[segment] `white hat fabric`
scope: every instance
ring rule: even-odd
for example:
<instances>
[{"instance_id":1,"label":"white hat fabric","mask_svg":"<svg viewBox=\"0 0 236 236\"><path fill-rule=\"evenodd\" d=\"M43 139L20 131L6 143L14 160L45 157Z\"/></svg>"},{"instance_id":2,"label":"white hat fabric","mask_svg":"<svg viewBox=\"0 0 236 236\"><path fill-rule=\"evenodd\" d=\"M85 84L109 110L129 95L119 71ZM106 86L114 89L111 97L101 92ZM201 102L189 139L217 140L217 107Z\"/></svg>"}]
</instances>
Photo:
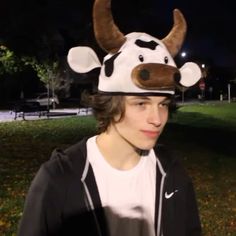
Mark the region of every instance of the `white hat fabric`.
<instances>
[{"instance_id":1,"label":"white hat fabric","mask_svg":"<svg viewBox=\"0 0 236 236\"><path fill-rule=\"evenodd\" d=\"M101 64L95 52L90 47L75 47L70 49L68 55L68 63L73 70L79 73L85 73L97 68L101 68L99 77L98 90L103 93L116 94L168 94L173 95L176 88L189 87L197 83L201 77L201 70L199 66L192 62L187 62L179 69L174 62L173 58L179 50L183 42L186 29L186 23L182 14L179 10L175 9L174 14L174 25L168 35L162 40L156 38L148 34L135 32L125 35L123 35L115 25L109 8L104 8L104 4L110 4L110 0L96 0L94 6L94 29L96 38L100 46L108 52ZM112 25L111 32L104 25L104 21L108 26Z\"/></svg>"}]
</instances>

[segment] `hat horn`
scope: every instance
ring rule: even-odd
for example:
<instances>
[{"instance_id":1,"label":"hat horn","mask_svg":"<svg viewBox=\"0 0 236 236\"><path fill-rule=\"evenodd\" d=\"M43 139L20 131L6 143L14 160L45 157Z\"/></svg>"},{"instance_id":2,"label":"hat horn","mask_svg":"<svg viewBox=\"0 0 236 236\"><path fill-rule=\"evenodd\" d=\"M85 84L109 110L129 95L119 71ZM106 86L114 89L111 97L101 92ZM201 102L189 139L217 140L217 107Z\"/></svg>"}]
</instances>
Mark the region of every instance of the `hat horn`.
<instances>
[{"instance_id":1,"label":"hat horn","mask_svg":"<svg viewBox=\"0 0 236 236\"><path fill-rule=\"evenodd\" d=\"M168 35L164 38L163 37L162 41L165 45L169 51L172 56L172 57L176 56L180 49L181 49L183 42L184 41L187 29L187 25L184 17L180 10L176 9L173 11L174 17L174 23L172 28Z\"/></svg>"},{"instance_id":2,"label":"hat horn","mask_svg":"<svg viewBox=\"0 0 236 236\"><path fill-rule=\"evenodd\" d=\"M113 17L111 11L111 1L109 0L95 0L95 2L93 8L93 22L95 37L100 47L104 50L109 53L116 53L124 43L126 39L124 35L118 28L114 22Z\"/></svg>"}]
</instances>

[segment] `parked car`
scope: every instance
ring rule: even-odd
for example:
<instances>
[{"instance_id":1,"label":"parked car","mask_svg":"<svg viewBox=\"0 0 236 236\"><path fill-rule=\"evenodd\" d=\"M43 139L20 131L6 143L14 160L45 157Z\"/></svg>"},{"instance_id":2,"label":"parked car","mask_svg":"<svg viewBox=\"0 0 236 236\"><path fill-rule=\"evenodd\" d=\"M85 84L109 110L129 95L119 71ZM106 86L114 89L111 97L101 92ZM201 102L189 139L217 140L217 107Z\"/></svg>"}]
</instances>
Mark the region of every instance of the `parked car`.
<instances>
[{"instance_id":1,"label":"parked car","mask_svg":"<svg viewBox=\"0 0 236 236\"><path fill-rule=\"evenodd\" d=\"M48 99L48 94L46 93L42 93L44 94L41 94L37 97L32 99L28 99L25 101L32 102L37 102L41 105L39 106L48 106L48 104L51 108L52 106L54 105L52 104L57 105L59 104L59 100L57 96L56 95L53 97L54 96L50 96Z\"/></svg>"}]
</instances>

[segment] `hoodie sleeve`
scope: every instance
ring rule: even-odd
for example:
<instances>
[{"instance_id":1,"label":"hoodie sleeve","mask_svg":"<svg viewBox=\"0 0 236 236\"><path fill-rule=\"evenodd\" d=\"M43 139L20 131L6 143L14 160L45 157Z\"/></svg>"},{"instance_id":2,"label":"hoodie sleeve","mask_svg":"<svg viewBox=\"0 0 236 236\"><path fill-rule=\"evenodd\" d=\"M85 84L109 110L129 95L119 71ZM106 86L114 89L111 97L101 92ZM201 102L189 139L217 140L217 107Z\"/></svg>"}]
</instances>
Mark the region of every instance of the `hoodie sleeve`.
<instances>
[{"instance_id":1,"label":"hoodie sleeve","mask_svg":"<svg viewBox=\"0 0 236 236\"><path fill-rule=\"evenodd\" d=\"M201 226L199 215L195 193L192 182L189 182L187 190L187 206L186 208L188 212L187 213L187 234L185 235L192 236L200 236L202 235Z\"/></svg>"},{"instance_id":2,"label":"hoodie sleeve","mask_svg":"<svg viewBox=\"0 0 236 236\"><path fill-rule=\"evenodd\" d=\"M36 175L32 182L26 197L23 213L19 226L18 232L17 236L41 236L56 235L56 231L61 223L61 212L64 197L65 187L63 183L61 183L60 179L55 179L55 175L52 179L51 171L49 171L47 164L43 164Z\"/></svg>"}]
</instances>

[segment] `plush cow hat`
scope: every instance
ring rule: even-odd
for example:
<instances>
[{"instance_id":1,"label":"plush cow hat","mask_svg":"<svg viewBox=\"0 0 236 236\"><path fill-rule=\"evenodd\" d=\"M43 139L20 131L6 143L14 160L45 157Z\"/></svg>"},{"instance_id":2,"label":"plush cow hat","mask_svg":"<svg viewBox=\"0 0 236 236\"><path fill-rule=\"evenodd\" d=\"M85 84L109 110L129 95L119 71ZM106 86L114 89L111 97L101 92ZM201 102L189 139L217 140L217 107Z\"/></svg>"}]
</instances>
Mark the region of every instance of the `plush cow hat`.
<instances>
[{"instance_id":1,"label":"plush cow hat","mask_svg":"<svg viewBox=\"0 0 236 236\"><path fill-rule=\"evenodd\" d=\"M174 10L174 23L172 29L166 37L160 40L145 33L141 33L135 32L124 35L118 28L114 22L111 11L111 0L95 0L93 11L93 20L95 36L100 47L108 53L104 58L101 64L95 52L90 47L75 47L70 49L67 57L70 67L76 72L81 73L85 73L97 68L101 68L99 78L98 90L102 93L115 94L144 94L157 95L168 94L173 95L175 92L175 88L188 88L198 82L201 77L201 70L198 65L192 62L187 62L178 70L173 58L179 51L183 43L185 37L187 26L183 14L177 9Z\"/></svg>"}]
</instances>

